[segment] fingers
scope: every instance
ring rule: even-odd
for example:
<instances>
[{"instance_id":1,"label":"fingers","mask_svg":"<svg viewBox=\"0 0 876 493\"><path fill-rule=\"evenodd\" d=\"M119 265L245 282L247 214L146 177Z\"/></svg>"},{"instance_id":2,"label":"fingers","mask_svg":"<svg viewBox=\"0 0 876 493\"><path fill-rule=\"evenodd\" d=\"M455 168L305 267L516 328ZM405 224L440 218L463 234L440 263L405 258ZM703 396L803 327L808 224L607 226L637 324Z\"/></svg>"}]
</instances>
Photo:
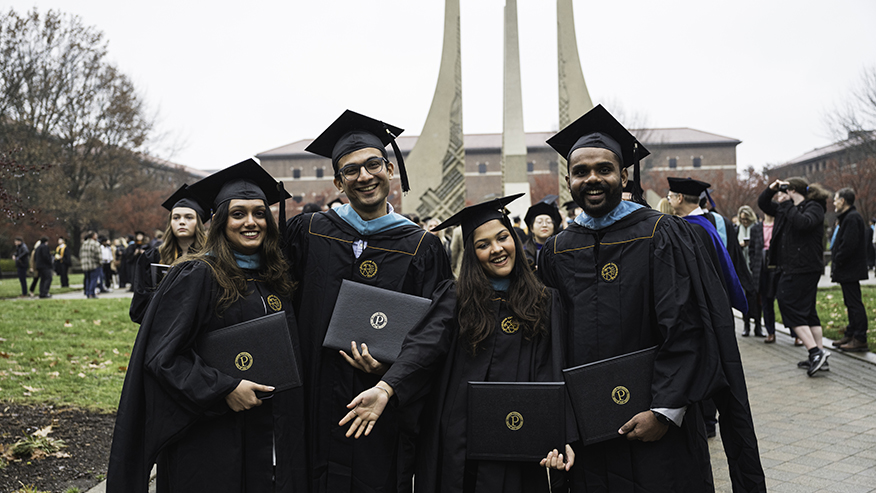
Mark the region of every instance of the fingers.
<instances>
[{"instance_id":1,"label":"fingers","mask_svg":"<svg viewBox=\"0 0 876 493\"><path fill-rule=\"evenodd\" d=\"M567 457L565 468L566 471L569 471L574 464L575 458L575 452L569 444L565 444L565 449Z\"/></svg>"},{"instance_id":2,"label":"fingers","mask_svg":"<svg viewBox=\"0 0 876 493\"><path fill-rule=\"evenodd\" d=\"M364 371L364 370L359 363L348 355L342 350L338 352L340 353L340 354L345 360L345 361L353 367L360 370Z\"/></svg>"}]
</instances>

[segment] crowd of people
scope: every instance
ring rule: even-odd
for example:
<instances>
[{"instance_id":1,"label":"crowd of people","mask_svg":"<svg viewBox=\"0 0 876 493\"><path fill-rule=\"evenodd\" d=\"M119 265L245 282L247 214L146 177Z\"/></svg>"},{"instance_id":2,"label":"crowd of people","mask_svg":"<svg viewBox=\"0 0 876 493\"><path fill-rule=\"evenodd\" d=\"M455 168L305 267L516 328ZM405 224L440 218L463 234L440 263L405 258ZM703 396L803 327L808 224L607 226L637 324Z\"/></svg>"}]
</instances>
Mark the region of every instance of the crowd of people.
<instances>
[{"instance_id":1,"label":"crowd of people","mask_svg":"<svg viewBox=\"0 0 876 493\"><path fill-rule=\"evenodd\" d=\"M533 204L522 220L508 217L505 206L520 196L503 197L470 206L448 219L398 215L387 200L392 179L397 173L406 192L409 178L394 140L403 130L354 112L346 111L306 149L332 161L335 187L346 197L324 207L308 203L296 217L275 219L269 207L290 197L254 160L244 161L178 190L161 205L169 211L162 243L151 242L141 233L103 255L104 239L89 230L79 253L89 298L117 274L119 287L132 283L131 319L140 324L119 404L107 480L107 492L145 492L152 464L158 464L157 491L396 492L715 491L707 440L719 427L734 491L766 491L735 329L733 307L744 315L745 331L775 342L774 298L784 321L810 353L801 364L811 376L826 369L827 358L814 298L821 272L827 191L800 178L774 181L759 197L763 220L747 205L731 220L717 212L708 183L688 178L669 178L667 196L655 210L646 205L639 180L639 162L649 151L600 105L547 140L568 161L567 185L573 200L560 206L553 195ZM564 441L529 463L471 457L471 382L562 382L563 370L632 354L655 347L649 407L627 418L613 439L588 442L569 408ZM361 340L339 351L322 345L335 314L379 307L336 304L342 284L352 282L432 300L426 314L411 328L395 361L380 361ZM292 345L300 385L284 390L221 372L202 353L204 338L279 313ZM854 350L866 339L867 317L860 309L861 258L855 250L866 236L850 188L835 194L839 225L831 242L834 280L842 285L851 321L839 349ZM389 161L386 146L393 146L398 162Z\"/></svg>"}]
</instances>

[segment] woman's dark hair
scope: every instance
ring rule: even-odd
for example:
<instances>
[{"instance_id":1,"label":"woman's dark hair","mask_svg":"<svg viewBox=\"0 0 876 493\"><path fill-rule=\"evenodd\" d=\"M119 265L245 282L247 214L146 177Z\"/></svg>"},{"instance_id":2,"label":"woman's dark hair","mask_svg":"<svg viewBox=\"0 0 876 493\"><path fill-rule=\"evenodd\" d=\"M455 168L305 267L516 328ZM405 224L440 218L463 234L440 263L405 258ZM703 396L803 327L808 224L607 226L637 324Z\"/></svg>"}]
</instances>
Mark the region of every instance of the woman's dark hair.
<instances>
[{"instance_id":1,"label":"woman's dark hair","mask_svg":"<svg viewBox=\"0 0 876 493\"><path fill-rule=\"evenodd\" d=\"M195 254L202 251L206 242L207 236L204 225L199 214L195 213L196 221L195 237L193 242L186 252L182 252L177 238L173 231L172 210L168 217L167 223L164 234L164 240L158 248L161 264L170 265L185 254Z\"/></svg>"},{"instance_id":2,"label":"woman's dark hair","mask_svg":"<svg viewBox=\"0 0 876 493\"><path fill-rule=\"evenodd\" d=\"M826 203L827 199L832 195L818 183L809 184L805 178L801 177L791 177L786 180L789 184L791 189L796 191L807 199Z\"/></svg>"},{"instance_id":3,"label":"woman's dark hair","mask_svg":"<svg viewBox=\"0 0 876 493\"><path fill-rule=\"evenodd\" d=\"M229 216L229 201L218 207L211 222L204 248L200 253L193 255L185 255L175 262L179 263L189 260L203 261L210 266L220 287L220 296L217 302L217 309L220 313L231 304L246 295L246 275L234 258L233 251L225 233L226 226ZM259 251L262 267L261 273L265 284L285 297L291 297L295 286L288 276L288 265L280 247L281 237L277 224L269 208L265 207L267 228L264 241Z\"/></svg>"},{"instance_id":4,"label":"woman's dark hair","mask_svg":"<svg viewBox=\"0 0 876 493\"><path fill-rule=\"evenodd\" d=\"M466 342L471 353L476 354L480 344L491 335L495 328L495 315L491 301L494 297L493 288L476 255L472 235L464 240L464 251L457 286L457 316L459 321L460 335ZM507 217L501 220L513 239L516 253L513 269L509 276L510 282L507 302L527 339L532 340L547 333L547 322L550 299L544 285L538 280L529 266L520 240L514 232Z\"/></svg>"}]
</instances>

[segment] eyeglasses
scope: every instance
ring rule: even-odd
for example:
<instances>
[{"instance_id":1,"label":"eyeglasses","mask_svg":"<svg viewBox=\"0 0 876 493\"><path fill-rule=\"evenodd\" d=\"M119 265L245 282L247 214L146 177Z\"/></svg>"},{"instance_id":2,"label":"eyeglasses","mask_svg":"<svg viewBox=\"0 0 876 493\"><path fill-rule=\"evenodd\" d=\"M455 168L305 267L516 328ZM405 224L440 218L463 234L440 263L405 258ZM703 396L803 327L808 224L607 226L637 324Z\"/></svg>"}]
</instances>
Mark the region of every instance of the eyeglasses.
<instances>
[{"instance_id":1,"label":"eyeglasses","mask_svg":"<svg viewBox=\"0 0 876 493\"><path fill-rule=\"evenodd\" d=\"M534 225L539 226L545 225L546 226L551 226L554 224L551 218L539 218L534 221Z\"/></svg>"},{"instance_id":2,"label":"eyeglasses","mask_svg":"<svg viewBox=\"0 0 876 493\"><path fill-rule=\"evenodd\" d=\"M356 180L360 176L361 168L365 168L369 174L374 175L380 173L388 162L387 158L377 157L368 159L364 164L352 164L345 166L338 171L336 176L340 177L342 176L349 181Z\"/></svg>"},{"instance_id":3,"label":"eyeglasses","mask_svg":"<svg viewBox=\"0 0 876 493\"><path fill-rule=\"evenodd\" d=\"M673 196L677 195L681 195L670 191L669 193L668 191L666 198L669 200L671 200Z\"/></svg>"}]
</instances>

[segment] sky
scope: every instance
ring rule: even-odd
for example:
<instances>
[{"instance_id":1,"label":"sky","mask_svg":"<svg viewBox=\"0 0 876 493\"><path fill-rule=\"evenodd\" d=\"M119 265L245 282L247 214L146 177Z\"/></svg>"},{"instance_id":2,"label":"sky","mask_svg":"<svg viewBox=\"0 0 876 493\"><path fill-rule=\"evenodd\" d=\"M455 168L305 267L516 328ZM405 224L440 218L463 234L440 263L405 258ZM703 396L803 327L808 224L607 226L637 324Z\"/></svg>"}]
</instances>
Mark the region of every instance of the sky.
<instances>
[{"instance_id":1,"label":"sky","mask_svg":"<svg viewBox=\"0 0 876 493\"><path fill-rule=\"evenodd\" d=\"M419 135L431 105L442 51L444 2L436 0L270 0L249 2L166 0L7 0L1 11L56 10L75 15L106 34L110 60L131 78L158 125L149 152L176 163L201 169L220 169L265 151L317 135L347 108L404 128L407 135ZM687 127L741 140L736 152L738 169L779 164L834 141L826 116L849 99L865 68L876 66L876 3L872 0L724 1L674 0L573 1L579 55L591 99L626 117L626 126ZM497 133L502 131L503 0L461 0L463 129L465 133ZM526 132L558 130L556 40L556 3L550 0L518 0L524 122Z\"/></svg>"}]
</instances>

